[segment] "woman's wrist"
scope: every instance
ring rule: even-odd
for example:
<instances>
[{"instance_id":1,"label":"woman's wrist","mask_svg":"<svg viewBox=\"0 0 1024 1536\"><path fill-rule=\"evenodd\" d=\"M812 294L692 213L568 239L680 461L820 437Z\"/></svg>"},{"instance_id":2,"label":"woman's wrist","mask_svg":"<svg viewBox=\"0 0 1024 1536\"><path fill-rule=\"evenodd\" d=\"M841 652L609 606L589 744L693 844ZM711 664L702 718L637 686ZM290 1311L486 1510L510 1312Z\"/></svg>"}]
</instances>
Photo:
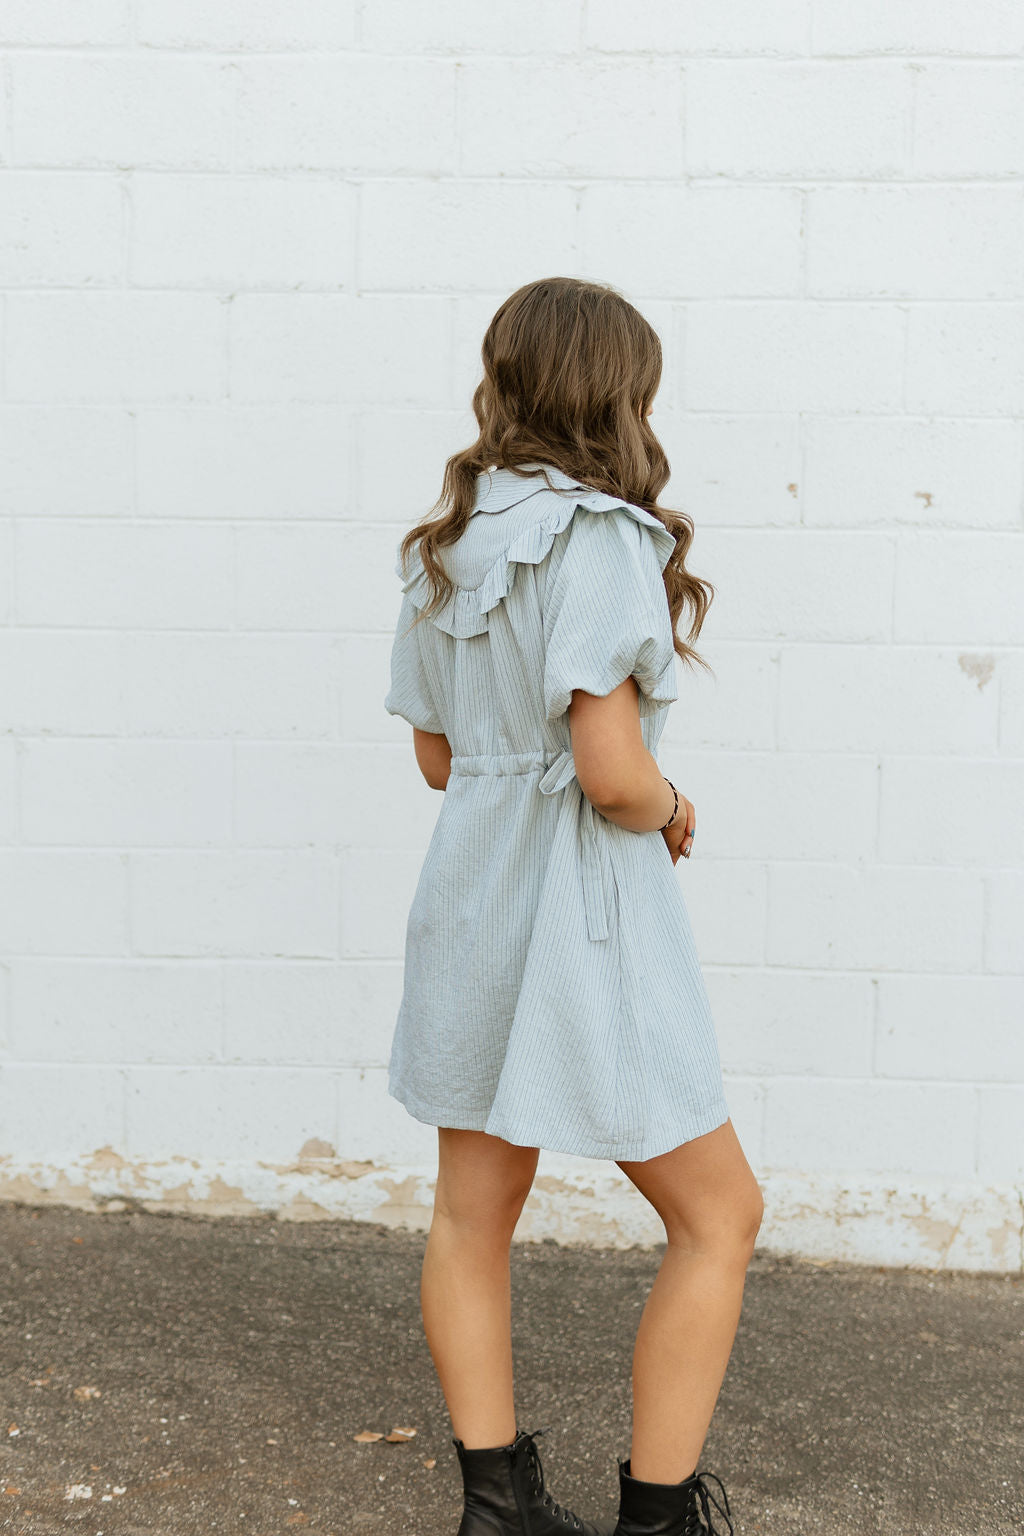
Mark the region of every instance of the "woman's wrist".
<instances>
[{"instance_id":1,"label":"woman's wrist","mask_svg":"<svg viewBox=\"0 0 1024 1536\"><path fill-rule=\"evenodd\" d=\"M686 801L661 771L653 754L646 750L633 771L627 769L623 776L629 787L628 798L614 800L592 800L595 809L608 820L635 832L663 831L668 825L679 827L686 815Z\"/></svg>"},{"instance_id":2,"label":"woman's wrist","mask_svg":"<svg viewBox=\"0 0 1024 1536\"><path fill-rule=\"evenodd\" d=\"M667 820L663 823L659 830L664 831L669 827L677 823L679 815L680 805L680 800L677 789L666 776L662 775L665 782L671 792L673 801L673 805Z\"/></svg>"}]
</instances>

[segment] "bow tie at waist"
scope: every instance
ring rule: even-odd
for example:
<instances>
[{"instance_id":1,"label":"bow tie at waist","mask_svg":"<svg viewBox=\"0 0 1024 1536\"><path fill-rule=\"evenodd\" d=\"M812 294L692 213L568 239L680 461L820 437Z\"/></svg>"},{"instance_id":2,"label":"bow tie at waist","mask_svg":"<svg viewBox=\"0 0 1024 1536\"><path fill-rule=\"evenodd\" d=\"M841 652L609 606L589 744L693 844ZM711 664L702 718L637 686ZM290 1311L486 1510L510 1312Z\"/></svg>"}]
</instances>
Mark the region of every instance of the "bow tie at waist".
<instances>
[{"instance_id":1,"label":"bow tie at waist","mask_svg":"<svg viewBox=\"0 0 1024 1536\"><path fill-rule=\"evenodd\" d=\"M496 774L527 773L537 769L545 770L538 784L540 792L549 796L574 784L579 797L580 863L588 934L591 939L602 940L608 937L610 915L614 898L612 871L607 852L599 840L595 819L598 814L583 792L576 777L574 760L570 748L553 753L541 751L500 754L452 755L450 772L458 774Z\"/></svg>"}]
</instances>

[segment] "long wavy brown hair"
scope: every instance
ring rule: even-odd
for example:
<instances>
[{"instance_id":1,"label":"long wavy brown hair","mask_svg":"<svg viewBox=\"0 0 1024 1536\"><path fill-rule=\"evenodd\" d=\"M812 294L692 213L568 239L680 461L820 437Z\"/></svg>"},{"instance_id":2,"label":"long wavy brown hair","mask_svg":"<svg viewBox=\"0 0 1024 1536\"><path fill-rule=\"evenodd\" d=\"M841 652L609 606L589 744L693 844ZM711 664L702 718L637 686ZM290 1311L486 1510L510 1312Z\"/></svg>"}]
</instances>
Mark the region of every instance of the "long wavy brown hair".
<instances>
[{"instance_id":1,"label":"long wavy brown hair","mask_svg":"<svg viewBox=\"0 0 1024 1536\"><path fill-rule=\"evenodd\" d=\"M667 456L645 417L660 384L663 357L659 337L647 320L611 285L567 277L553 277L526 283L504 300L490 322L482 343L483 376L471 399L480 434L475 443L447 459L441 493L425 519L406 532L399 549L403 569L416 544L433 595L416 622L446 603L454 587L437 553L462 535L476 506L479 474L496 466L516 472L524 465L551 465L588 487L619 497L654 514L677 539L663 573L676 653L687 663L713 670L688 641L696 640L715 592L710 583L687 570L685 560L695 532L690 516L658 506L657 497L671 475ZM684 607L690 609L690 625L685 641L676 631Z\"/></svg>"}]
</instances>

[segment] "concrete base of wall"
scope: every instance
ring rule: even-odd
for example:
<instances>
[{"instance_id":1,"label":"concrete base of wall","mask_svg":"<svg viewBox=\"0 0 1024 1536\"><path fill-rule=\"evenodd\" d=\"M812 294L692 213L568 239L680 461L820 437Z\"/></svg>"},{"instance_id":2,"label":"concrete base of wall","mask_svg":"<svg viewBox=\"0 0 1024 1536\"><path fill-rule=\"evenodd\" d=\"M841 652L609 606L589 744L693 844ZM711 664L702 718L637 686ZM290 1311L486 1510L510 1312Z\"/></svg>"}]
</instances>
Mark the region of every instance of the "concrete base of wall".
<instances>
[{"instance_id":1,"label":"concrete base of wall","mask_svg":"<svg viewBox=\"0 0 1024 1536\"><path fill-rule=\"evenodd\" d=\"M390 1167L313 1154L285 1164L202 1161L184 1157L131 1161L108 1146L61 1164L19 1163L10 1157L0 1158L0 1200L35 1206L58 1204L82 1210L138 1209L223 1217L264 1212L280 1221L324 1221L336 1216L425 1231L433 1202L434 1167ZM767 1202L757 1250L818 1260L1005 1273L1024 1273L1024 1189L904 1178L853 1178L777 1170L757 1174ZM664 1240L662 1225L644 1199L614 1164L580 1168L579 1161L542 1151L533 1190L516 1231L517 1238L608 1247L651 1246Z\"/></svg>"},{"instance_id":2,"label":"concrete base of wall","mask_svg":"<svg viewBox=\"0 0 1024 1536\"><path fill-rule=\"evenodd\" d=\"M91 1211L128 1209L210 1216L268 1214L279 1220L322 1220L341 1217L424 1231L430 1223L435 1169L421 1166L397 1167L319 1156L302 1157L289 1164L188 1159L130 1160L106 1146L86 1156L50 1164L0 1157L0 1201L33 1205L60 1205ZM758 1174L767 1208L757 1246L761 1251L810 1259L1006 1273L1024 1272L1024 1190L929 1180L762 1171ZM577 1161L543 1151L532 1191L516 1233L517 1239L577 1242L606 1247L648 1246L663 1241L663 1228L648 1204L614 1164L581 1169Z\"/></svg>"}]
</instances>

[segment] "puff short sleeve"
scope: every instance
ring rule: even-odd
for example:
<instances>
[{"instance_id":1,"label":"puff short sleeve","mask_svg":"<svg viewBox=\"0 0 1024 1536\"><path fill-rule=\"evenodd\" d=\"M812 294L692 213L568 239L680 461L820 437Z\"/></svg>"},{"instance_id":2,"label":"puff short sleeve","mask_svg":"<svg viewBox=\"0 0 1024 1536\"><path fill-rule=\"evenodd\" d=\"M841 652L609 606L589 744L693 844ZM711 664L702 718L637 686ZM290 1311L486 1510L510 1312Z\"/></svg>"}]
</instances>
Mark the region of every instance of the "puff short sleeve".
<instances>
[{"instance_id":1,"label":"puff short sleeve","mask_svg":"<svg viewBox=\"0 0 1024 1536\"><path fill-rule=\"evenodd\" d=\"M671 621L662 570L672 544L670 536L658 539L624 507L594 511L580 505L575 510L561 562L553 575L545 601L546 656L543 682L544 704L548 720L556 720L569 706L574 688L604 697L631 675L637 680L640 716L651 715L676 699L675 656Z\"/></svg>"},{"instance_id":2,"label":"puff short sleeve","mask_svg":"<svg viewBox=\"0 0 1024 1536\"><path fill-rule=\"evenodd\" d=\"M412 627L419 611L407 592L403 598L392 647L390 666L390 686L384 701L387 713L400 715L415 727L431 733L444 734L445 728L437 709L421 644L423 624Z\"/></svg>"}]
</instances>

